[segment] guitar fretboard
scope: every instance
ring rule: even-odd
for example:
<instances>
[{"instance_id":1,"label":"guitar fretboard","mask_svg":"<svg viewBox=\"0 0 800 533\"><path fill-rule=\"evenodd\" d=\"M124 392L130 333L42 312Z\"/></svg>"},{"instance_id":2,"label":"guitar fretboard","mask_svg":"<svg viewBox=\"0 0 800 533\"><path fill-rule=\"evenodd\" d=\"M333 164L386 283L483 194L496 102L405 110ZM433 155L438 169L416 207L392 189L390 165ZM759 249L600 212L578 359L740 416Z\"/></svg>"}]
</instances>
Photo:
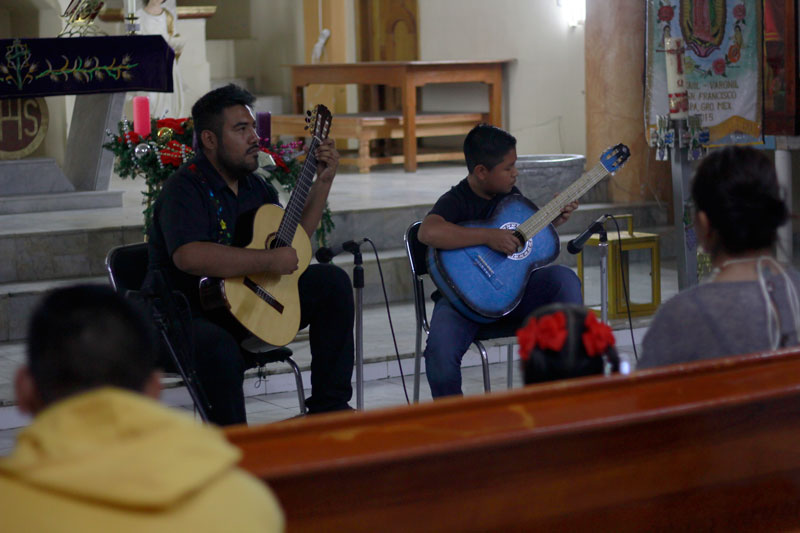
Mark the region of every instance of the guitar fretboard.
<instances>
[{"instance_id":1,"label":"guitar fretboard","mask_svg":"<svg viewBox=\"0 0 800 533\"><path fill-rule=\"evenodd\" d=\"M276 234L275 247L291 246L297 227L300 222L307 198L316 172L317 162L315 154L316 149L321 142L315 135L311 140L305 162L304 163L298 180L285 209L285 212Z\"/></svg>"},{"instance_id":2,"label":"guitar fretboard","mask_svg":"<svg viewBox=\"0 0 800 533\"><path fill-rule=\"evenodd\" d=\"M580 198L609 173L602 163L598 163L581 177L573 183L531 217L521 224L516 230L523 234L525 242L541 231L558 216L566 205Z\"/></svg>"}]
</instances>

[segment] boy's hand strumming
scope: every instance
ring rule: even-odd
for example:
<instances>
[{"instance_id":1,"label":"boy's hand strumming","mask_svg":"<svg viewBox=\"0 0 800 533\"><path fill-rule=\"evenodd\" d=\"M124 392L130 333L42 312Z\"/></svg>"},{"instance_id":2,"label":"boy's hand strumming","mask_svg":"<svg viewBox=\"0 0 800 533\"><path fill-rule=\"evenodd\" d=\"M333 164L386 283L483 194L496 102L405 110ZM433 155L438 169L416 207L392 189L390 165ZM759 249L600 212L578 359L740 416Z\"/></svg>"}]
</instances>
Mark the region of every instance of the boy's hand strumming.
<instances>
[{"instance_id":1,"label":"boy's hand strumming","mask_svg":"<svg viewBox=\"0 0 800 533\"><path fill-rule=\"evenodd\" d=\"M487 234L485 245L496 251L507 255L511 255L517 252L518 249L522 244L512 231L503 229L486 228Z\"/></svg>"}]
</instances>

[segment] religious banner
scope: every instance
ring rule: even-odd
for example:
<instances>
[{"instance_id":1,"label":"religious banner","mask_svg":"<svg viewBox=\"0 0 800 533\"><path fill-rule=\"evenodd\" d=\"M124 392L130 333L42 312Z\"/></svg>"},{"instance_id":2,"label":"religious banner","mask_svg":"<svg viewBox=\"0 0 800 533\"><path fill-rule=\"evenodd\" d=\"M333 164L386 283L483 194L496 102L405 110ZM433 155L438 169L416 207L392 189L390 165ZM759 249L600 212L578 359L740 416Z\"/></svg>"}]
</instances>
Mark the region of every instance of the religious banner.
<instances>
[{"instance_id":1,"label":"religious banner","mask_svg":"<svg viewBox=\"0 0 800 533\"><path fill-rule=\"evenodd\" d=\"M647 19L645 117L648 133L657 126L657 117L670 111L667 74L667 48L677 41L683 50L671 51L677 61L677 67L684 89L688 94L688 115L700 115L703 127L709 128L710 137L709 146L733 144L761 144L762 140L761 2L757 0L647 0Z\"/></svg>"},{"instance_id":2,"label":"religious banner","mask_svg":"<svg viewBox=\"0 0 800 533\"><path fill-rule=\"evenodd\" d=\"M140 36L89 37L24 39L0 39L0 98L39 97L57 95L139 91L173 92L172 72L174 56L173 50L160 35Z\"/></svg>"}]
</instances>

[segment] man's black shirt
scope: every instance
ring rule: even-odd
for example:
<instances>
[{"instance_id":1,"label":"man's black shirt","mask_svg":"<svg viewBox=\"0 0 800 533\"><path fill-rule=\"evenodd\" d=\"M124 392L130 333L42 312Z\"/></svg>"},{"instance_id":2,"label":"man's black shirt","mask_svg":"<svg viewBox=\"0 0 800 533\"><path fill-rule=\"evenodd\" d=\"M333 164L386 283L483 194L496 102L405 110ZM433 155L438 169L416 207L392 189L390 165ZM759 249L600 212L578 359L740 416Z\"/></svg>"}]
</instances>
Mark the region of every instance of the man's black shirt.
<instances>
[{"instance_id":1,"label":"man's black shirt","mask_svg":"<svg viewBox=\"0 0 800 533\"><path fill-rule=\"evenodd\" d=\"M176 171L165 183L154 207L152 223L149 233L149 269L151 273L157 269L161 269L171 287L184 293L195 311L200 310L198 286L200 278L179 270L172 261L172 255L181 246L195 241L210 242L243 246L249 243L252 233L252 221L255 210L267 203L279 204L277 190L256 174L251 174L239 180L237 197L206 157L202 153ZM148 283L152 283L152 276L148 276ZM243 227L237 229L237 223Z\"/></svg>"}]
</instances>

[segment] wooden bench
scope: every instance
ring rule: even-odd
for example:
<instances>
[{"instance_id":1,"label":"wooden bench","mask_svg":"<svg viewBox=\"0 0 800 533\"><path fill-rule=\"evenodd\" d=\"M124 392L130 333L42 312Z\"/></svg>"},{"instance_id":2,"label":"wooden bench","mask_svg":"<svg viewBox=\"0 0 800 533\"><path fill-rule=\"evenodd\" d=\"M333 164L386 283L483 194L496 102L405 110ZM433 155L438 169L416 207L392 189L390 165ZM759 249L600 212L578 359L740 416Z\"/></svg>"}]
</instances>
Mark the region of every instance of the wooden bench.
<instances>
[{"instance_id":1,"label":"wooden bench","mask_svg":"<svg viewBox=\"0 0 800 533\"><path fill-rule=\"evenodd\" d=\"M242 466L269 484L279 497L287 517L289 531L490 531L607 530L611 531L736 530L772 530L798 527L800 514L800 350L726 358L639 372L629 376L576 379L486 395L364 413L313 417L260 427L227 429L228 439L243 450Z\"/></svg>"},{"instance_id":2,"label":"wooden bench","mask_svg":"<svg viewBox=\"0 0 800 533\"><path fill-rule=\"evenodd\" d=\"M401 112L372 112L334 116L329 136L335 140L358 139L358 150L354 157L341 149L345 146L342 142L336 143L343 155L339 163L357 166L360 173L367 173L373 165L404 163L404 156L400 154L373 154L370 149L370 141L381 139L402 139L404 130L403 118ZM416 138L455 135L466 135L477 123L489 121L488 113L421 113L416 115ZM271 130L273 137L282 135L301 137L308 134L305 130L305 115L273 115ZM453 150L422 152L417 156L417 161L428 162L457 160L464 161L463 150Z\"/></svg>"}]
</instances>

